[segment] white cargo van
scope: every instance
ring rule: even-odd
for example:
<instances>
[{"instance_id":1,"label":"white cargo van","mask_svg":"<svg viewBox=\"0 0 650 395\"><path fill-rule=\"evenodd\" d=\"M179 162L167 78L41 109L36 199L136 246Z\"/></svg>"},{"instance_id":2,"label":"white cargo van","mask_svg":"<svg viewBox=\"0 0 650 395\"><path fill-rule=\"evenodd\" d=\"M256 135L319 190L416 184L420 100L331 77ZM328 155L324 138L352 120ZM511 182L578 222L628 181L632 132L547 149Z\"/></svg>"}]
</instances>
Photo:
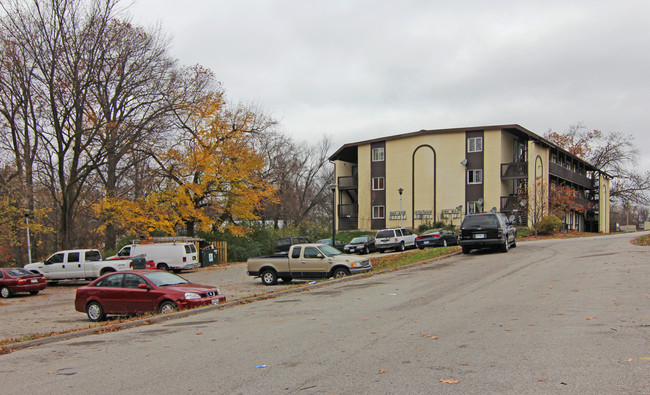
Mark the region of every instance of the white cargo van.
<instances>
[{"instance_id":1,"label":"white cargo van","mask_svg":"<svg viewBox=\"0 0 650 395\"><path fill-rule=\"evenodd\" d=\"M143 255L147 261L153 261L157 269L162 270L171 270L176 271L194 269L200 266L197 249L193 243L177 242L171 242L169 243L145 243L126 245L119 251L115 258L128 258L140 255Z\"/></svg>"}]
</instances>

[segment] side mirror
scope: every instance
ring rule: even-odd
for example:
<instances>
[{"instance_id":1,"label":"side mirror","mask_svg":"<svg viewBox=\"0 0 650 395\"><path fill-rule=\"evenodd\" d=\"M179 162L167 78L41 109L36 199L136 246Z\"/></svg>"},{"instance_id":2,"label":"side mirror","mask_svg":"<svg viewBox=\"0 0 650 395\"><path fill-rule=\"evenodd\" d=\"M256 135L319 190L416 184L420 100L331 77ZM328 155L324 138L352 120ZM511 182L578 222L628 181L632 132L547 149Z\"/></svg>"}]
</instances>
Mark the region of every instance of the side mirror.
<instances>
[{"instance_id":1,"label":"side mirror","mask_svg":"<svg viewBox=\"0 0 650 395\"><path fill-rule=\"evenodd\" d=\"M508 221L512 224L514 224L516 217L514 215L510 215L510 218L509 216Z\"/></svg>"},{"instance_id":2,"label":"side mirror","mask_svg":"<svg viewBox=\"0 0 650 395\"><path fill-rule=\"evenodd\" d=\"M144 284L140 283L142 284L138 284L138 288L141 289L148 289L146 290L150 289L149 285L148 284Z\"/></svg>"},{"instance_id":3,"label":"side mirror","mask_svg":"<svg viewBox=\"0 0 650 395\"><path fill-rule=\"evenodd\" d=\"M315 256L318 258L319 258L323 259L324 257L325 256L321 253L319 253Z\"/></svg>"}]
</instances>

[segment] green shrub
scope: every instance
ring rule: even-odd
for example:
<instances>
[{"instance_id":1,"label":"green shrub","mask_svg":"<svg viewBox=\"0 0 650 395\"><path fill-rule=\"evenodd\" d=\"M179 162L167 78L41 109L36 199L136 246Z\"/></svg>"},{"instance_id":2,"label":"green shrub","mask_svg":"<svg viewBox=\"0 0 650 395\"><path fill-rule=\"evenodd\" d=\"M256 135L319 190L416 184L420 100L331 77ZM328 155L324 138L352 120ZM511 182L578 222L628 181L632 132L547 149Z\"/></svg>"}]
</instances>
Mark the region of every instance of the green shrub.
<instances>
[{"instance_id":1,"label":"green shrub","mask_svg":"<svg viewBox=\"0 0 650 395\"><path fill-rule=\"evenodd\" d=\"M548 235L556 233L560 229L562 225L562 221L555 215L552 214L545 217L539 222L535 224L535 228L538 233L544 235Z\"/></svg>"},{"instance_id":2,"label":"green shrub","mask_svg":"<svg viewBox=\"0 0 650 395\"><path fill-rule=\"evenodd\" d=\"M531 228L527 227L518 227L517 230L517 237L525 237L530 236L535 234L535 230Z\"/></svg>"}]
</instances>

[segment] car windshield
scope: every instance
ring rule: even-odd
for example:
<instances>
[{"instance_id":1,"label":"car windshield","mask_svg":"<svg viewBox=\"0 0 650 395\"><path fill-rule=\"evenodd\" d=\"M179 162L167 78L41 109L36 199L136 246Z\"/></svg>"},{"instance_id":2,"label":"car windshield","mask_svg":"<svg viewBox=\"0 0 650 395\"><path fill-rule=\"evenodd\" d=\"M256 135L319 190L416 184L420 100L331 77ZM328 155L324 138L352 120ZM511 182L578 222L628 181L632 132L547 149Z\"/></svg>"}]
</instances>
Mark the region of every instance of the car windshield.
<instances>
[{"instance_id":1,"label":"car windshield","mask_svg":"<svg viewBox=\"0 0 650 395\"><path fill-rule=\"evenodd\" d=\"M357 237L353 238L350 242L350 244L360 244L365 242L368 240L367 236L362 236L364 237Z\"/></svg>"},{"instance_id":2,"label":"car windshield","mask_svg":"<svg viewBox=\"0 0 650 395\"><path fill-rule=\"evenodd\" d=\"M498 227L498 221L496 216L492 215L479 215L475 216L466 217L463 222L462 227Z\"/></svg>"},{"instance_id":3,"label":"car windshield","mask_svg":"<svg viewBox=\"0 0 650 395\"><path fill-rule=\"evenodd\" d=\"M10 276L14 276L31 275L32 273L24 269L20 268L15 268L17 269L7 269L6 271Z\"/></svg>"},{"instance_id":4,"label":"car windshield","mask_svg":"<svg viewBox=\"0 0 650 395\"><path fill-rule=\"evenodd\" d=\"M320 245L319 248L323 254L329 257L335 256L341 254L341 252L337 249L328 245Z\"/></svg>"},{"instance_id":5,"label":"car windshield","mask_svg":"<svg viewBox=\"0 0 650 395\"><path fill-rule=\"evenodd\" d=\"M155 272L145 273L142 275L150 281L157 286L165 286L170 285L185 284L189 282L183 278L177 275L170 273L160 271L162 272Z\"/></svg>"}]
</instances>

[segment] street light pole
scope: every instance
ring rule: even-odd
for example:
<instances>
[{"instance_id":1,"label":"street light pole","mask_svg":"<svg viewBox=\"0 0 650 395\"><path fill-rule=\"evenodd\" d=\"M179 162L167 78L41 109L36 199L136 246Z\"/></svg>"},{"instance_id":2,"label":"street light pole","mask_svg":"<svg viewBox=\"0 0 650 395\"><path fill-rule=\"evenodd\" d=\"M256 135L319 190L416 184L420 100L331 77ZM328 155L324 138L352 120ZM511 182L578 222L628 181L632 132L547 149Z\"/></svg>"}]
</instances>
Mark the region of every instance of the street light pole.
<instances>
[{"instance_id":1,"label":"street light pole","mask_svg":"<svg viewBox=\"0 0 650 395\"><path fill-rule=\"evenodd\" d=\"M403 228L403 219L402 202L402 198L403 188L399 188L398 190L400 198L400 227Z\"/></svg>"},{"instance_id":2,"label":"street light pole","mask_svg":"<svg viewBox=\"0 0 650 395\"><path fill-rule=\"evenodd\" d=\"M336 246L335 245L336 225L336 198L335 191L336 193L337 184L334 183L329 185L332 192L332 247Z\"/></svg>"},{"instance_id":3,"label":"street light pole","mask_svg":"<svg viewBox=\"0 0 650 395\"><path fill-rule=\"evenodd\" d=\"M30 214L28 210L24 212L26 224L26 235L27 241L28 259L28 263L31 264L31 251L30 240L29 221L29 216Z\"/></svg>"}]
</instances>

